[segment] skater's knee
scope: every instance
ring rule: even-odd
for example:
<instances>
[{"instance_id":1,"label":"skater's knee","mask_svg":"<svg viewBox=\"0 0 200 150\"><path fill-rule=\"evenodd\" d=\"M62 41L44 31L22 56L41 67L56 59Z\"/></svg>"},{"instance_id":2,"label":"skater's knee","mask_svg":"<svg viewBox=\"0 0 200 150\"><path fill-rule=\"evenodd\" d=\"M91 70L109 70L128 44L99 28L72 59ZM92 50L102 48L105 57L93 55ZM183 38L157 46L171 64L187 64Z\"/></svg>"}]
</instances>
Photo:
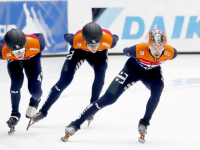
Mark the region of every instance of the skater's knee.
<instances>
[{"instance_id":1,"label":"skater's knee","mask_svg":"<svg viewBox=\"0 0 200 150\"><path fill-rule=\"evenodd\" d=\"M40 96L41 97L43 92L40 86L32 86L34 87L29 87L29 91L33 98L38 100L39 98L40 100Z\"/></svg>"},{"instance_id":2,"label":"skater's knee","mask_svg":"<svg viewBox=\"0 0 200 150\"><path fill-rule=\"evenodd\" d=\"M21 89L23 83L23 79L22 81L20 80L18 81L11 81L11 90L13 91L17 91Z\"/></svg>"},{"instance_id":3,"label":"skater's knee","mask_svg":"<svg viewBox=\"0 0 200 150\"><path fill-rule=\"evenodd\" d=\"M95 88L101 87L101 89L104 84L104 78L100 79L102 78L96 78L94 81L93 86L94 84Z\"/></svg>"},{"instance_id":4,"label":"skater's knee","mask_svg":"<svg viewBox=\"0 0 200 150\"><path fill-rule=\"evenodd\" d=\"M34 99L36 100L40 100L41 97L43 92L41 91L43 90L36 92L31 94Z\"/></svg>"},{"instance_id":5,"label":"skater's knee","mask_svg":"<svg viewBox=\"0 0 200 150\"><path fill-rule=\"evenodd\" d=\"M159 84L152 85L151 88L151 95L158 96L160 96L163 90L164 86L164 84L163 83L159 83Z\"/></svg>"},{"instance_id":6,"label":"skater's knee","mask_svg":"<svg viewBox=\"0 0 200 150\"><path fill-rule=\"evenodd\" d=\"M63 80L59 80L52 88L51 90L54 91L56 91L60 93L61 92L71 83L68 82ZM71 82L71 81L70 80L70 82Z\"/></svg>"},{"instance_id":7,"label":"skater's knee","mask_svg":"<svg viewBox=\"0 0 200 150\"><path fill-rule=\"evenodd\" d=\"M63 89L67 87L72 81L73 79L73 75L72 74L64 73L66 74L61 74L61 76L57 83L56 82L56 86L57 86L61 89Z\"/></svg>"},{"instance_id":8,"label":"skater's knee","mask_svg":"<svg viewBox=\"0 0 200 150\"><path fill-rule=\"evenodd\" d=\"M102 81L104 82L105 76L105 71L99 71L101 72L96 72L95 75L95 79L99 79L97 80Z\"/></svg>"},{"instance_id":9,"label":"skater's knee","mask_svg":"<svg viewBox=\"0 0 200 150\"><path fill-rule=\"evenodd\" d=\"M111 105L116 102L117 98L115 98L115 96L109 93L105 93L97 102L98 103L100 107L104 107L108 105Z\"/></svg>"}]
</instances>

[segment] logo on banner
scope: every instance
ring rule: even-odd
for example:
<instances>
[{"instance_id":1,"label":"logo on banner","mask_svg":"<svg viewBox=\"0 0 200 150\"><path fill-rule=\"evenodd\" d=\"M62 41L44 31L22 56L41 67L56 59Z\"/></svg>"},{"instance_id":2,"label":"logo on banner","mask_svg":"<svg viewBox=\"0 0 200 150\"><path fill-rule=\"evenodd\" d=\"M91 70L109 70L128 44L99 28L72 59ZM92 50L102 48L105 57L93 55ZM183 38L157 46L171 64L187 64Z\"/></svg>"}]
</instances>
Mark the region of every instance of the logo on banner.
<instances>
[{"instance_id":1,"label":"logo on banner","mask_svg":"<svg viewBox=\"0 0 200 150\"><path fill-rule=\"evenodd\" d=\"M119 18L121 19L121 17L119 17L122 12L124 13L123 16L125 16L125 21L123 27L122 35L122 39L140 39L144 34L146 30L149 31L155 29L159 29L163 31L167 34L166 29L166 22L170 21L171 22L173 23L173 27L172 34L170 38L173 39L179 39L181 38L181 34L186 33L184 37L186 39L191 39L195 37L193 36L198 36L196 37L200 38L200 22L198 12L196 16L193 13L181 14L178 16L172 16L174 17L174 21L173 22L170 20L166 20L165 15L161 16L160 15L156 16L156 15L151 17L155 17L150 22L152 22L149 28L145 29L145 28L149 22L149 21L145 20L142 13L138 13L137 17L133 12L132 17L129 13L122 11L127 8L125 7L109 7L105 8L92 8L93 12L93 21L97 23L101 26L107 29L113 24L115 20ZM108 18L113 18L108 21L104 21ZM165 11L165 9L162 10Z\"/></svg>"}]
</instances>

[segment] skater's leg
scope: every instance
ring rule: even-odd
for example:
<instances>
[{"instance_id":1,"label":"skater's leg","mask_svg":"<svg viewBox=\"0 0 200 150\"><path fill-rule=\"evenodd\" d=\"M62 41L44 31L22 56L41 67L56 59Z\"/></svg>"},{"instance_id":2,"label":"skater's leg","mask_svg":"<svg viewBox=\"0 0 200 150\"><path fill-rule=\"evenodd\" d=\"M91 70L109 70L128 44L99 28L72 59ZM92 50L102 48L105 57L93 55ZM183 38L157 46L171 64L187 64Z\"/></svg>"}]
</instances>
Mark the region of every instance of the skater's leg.
<instances>
[{"instance_id":1,"label":"skater's leg","mask_svg":"<svg viewBox=\"0 0 200 150\"><path fill-rule=\"evenodd\" d=\"M25 61L24 64L25 72L28 79L28 89L32 97L30 99L29 105L26 112L26 117L30 118L34 115L36 111L38 106L41 99L42 93L43 93L41 87L42 83L43 75L42 71L40 58L41 56L39 54L34 57L30 59Z\"/></svg>"},{"instance_id":2,"label":"skater's leg","mask_svg":"<svg viewBox=\"0 0 200 150\"><path fill-rule=\"evenodd\" d=\"M92 57L88 59L88 62L90 65L94 70L94 81L92 87L92 93L90 101L90 103L92 103L100 98L99 97L99 96L102 90L104 83L105 76L108 64L107 62L108 60L107 55L107 51L101 51L96 53L90 56Z\"/></svg>"},{"instance_id":3,"label":"skater's leg","mask_svg":"<svg viewBox=\"0 0 200 150\"><path fill-rule=\"evenodd\" d=\"M21 116L21 115L19 111L19 104L21 95L20 90L22 86L24 78L23 71L23 66L22 61L11 61L10 63L9 61L7 67L8 71L11 81L10 93L11 95L11 101L12 111L11 116L17 116L19 119Z\"/></svg>"},{"instance_id":4,"label":"skater's leg","mask_svg":"<svg viewBox=\"0 0 200 150\"><path fill-rule=\"evenodd\" d=\"M105 94L98 100L91 104L83 111L79 117L79 118L72 122L72 123L75 127L79 129L81 124L89 117L94 115L96 113L101 109L108 105L110 105L114 103L120 96L120 95L137 81L139 80L139 78L137 74L132 75L134 74L126 67L124 67L117 76L112 82L108 88Z\"/></svg>"},{"instance_id":5,"label":"skater's leg","mask_svg":"<svg viewBox=\"0 0 200 150\"><path fill-rule=\"evenodd\" d=\"M146 109L144 117L140 120L139 124L142 124L146 126L150 125L150 121L155 110L159 102L161 94L163 90L164 86L163 78L161 73L161 69L153 69L155 70L151 70L142 81L148 88L151 92L150 98L149 99L147 103Z\"/></svg>"}]
</instances>

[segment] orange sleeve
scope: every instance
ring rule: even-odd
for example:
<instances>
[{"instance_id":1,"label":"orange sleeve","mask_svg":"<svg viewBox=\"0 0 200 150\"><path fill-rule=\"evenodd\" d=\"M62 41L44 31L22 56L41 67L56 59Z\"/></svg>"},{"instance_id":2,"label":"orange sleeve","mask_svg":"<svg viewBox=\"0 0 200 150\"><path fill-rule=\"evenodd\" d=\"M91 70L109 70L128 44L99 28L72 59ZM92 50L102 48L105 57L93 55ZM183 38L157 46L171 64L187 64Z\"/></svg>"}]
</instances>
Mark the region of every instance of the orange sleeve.
<instances>
[{"instance_id":1,"label":"orange sleeve","mask_svg":"<svg viewBox=\"0 0 200 150\"><path fill-rule=\"evenodd\" d=\"M113 42L113 38L111 33L107 30L103 29L103 35L102 39L100 43L100 45L98 49L99 50L110 49Z\"/></svg>"},{"instance_id":2,"label":"orange sleeve","mask_svg":"<svg viewBox=\"0 0 200 150\"><path fill-rule=\"evenodd\" d=\"M4 60L11 59L16 59L16 58L13 54L11 50L4 44L2 48L2 57Z\"/></svg>"},{"instance_id":3,"label":"orange sleeve","mask_svg":"<svg viewBox=\"0 0 200 150\"><path fill-rule=\"evenodd\" d=\"M30 36L25 37L27 38L26 51L25 55L25 59L35 55L39 53L40 53L40 44L38 38L35 36L32 35Z\"/></svg>"},{"instance_id":4,"label":"orange sleeve","mask_svg":"<svg viewBox=\"0 0 200 150\"><path fill-rule=\"evenodd\" d=\"M88 49L82 35L82 31L80 31L82 30L78 31L76 35L74 36L73 43L73 47L76 49L83 49L87 50L85 49L89 50Z\"/></svg>"},{"instance_id":5,"label":"orange sleeve","mask_svg":"<svg viewBox=\"0 0 200 150\"><path fill-rule=\"evenodd\" d=\"M171 60L174 56L174 48L172 46L168 45L166 45L165 50L163 56L163 60L165 58L169 60Z\"/></svg>"},{"instance_id":6,"label":"orange sleeve","mask_svg":"<svg viewBox=\"0 0 200 150\"><path fill-rule=\"evenodd\" d=\"M27 39L26 46L26 50L24 59L26 59L36 55L36 54L40 53L40 45L39 41L37 37L32 35L26 35L26 41ZM2 58L5 60L9 59L13 60L17 60L17 59L13 54L11 50L4 44L2 48Z\"/></svg>"},{"instance_id":7,"label":"orange sleeve","mask_svg":"<svg viewBox=\"0 0 200 150\"><path fill-rule=\"evenodd\" d=\"M101 39L100 45L98 49L98 51L104 50L106 49L110 49L113 41L112 34L107 30L103 29L103 33L102 40ZM73 47L76 49L82 49L88 51L89 51L82 35L82 31L80 31L82 30L78 31L74 37L73 42Z\"/></svg>"}]
</instances>

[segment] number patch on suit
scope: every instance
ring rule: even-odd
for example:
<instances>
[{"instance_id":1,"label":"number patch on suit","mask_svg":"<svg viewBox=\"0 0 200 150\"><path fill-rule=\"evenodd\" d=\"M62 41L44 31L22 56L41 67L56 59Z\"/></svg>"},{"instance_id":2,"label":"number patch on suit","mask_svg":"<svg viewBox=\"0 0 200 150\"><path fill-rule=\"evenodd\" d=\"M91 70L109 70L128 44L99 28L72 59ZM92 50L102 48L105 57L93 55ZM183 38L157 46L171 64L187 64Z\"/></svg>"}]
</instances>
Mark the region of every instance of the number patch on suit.
<instances>
[{"instance_id":1,"label":"number patch on suit","mask_svg":"<svg viewBox=\"0 0 200 150\"><path fill-rule=\"evenodd\" d=\"M117 75L117 76L115 80L121 84L123 84L127 78L128 76L128 74L122 71Z\"/></svg>"},{"instance_id":2,"label":"number patch on suit","mask_svg":"<svg viewBox=\"0 0 200 150\"><path fill-rule=\"evenodd\" d=\"M71 52L67 55L66 59L71 60L72 57L74 53L74 51L69 51Z\"/></svg>"}]
</instances>

